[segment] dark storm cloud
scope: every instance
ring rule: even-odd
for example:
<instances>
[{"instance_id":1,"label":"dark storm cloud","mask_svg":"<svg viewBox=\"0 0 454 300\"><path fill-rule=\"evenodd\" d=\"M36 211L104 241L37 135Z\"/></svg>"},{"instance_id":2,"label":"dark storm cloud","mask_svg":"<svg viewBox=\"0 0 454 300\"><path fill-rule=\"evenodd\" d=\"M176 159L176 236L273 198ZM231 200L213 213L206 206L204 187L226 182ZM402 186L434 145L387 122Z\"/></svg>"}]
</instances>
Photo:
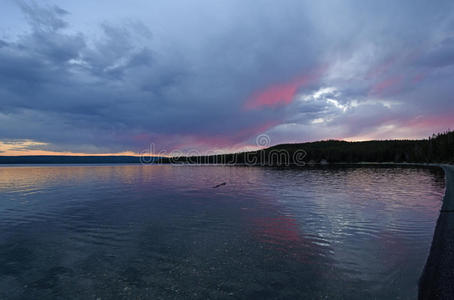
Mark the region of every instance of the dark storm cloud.
<instances>
[{"instance_id":1,"label":"dark storm cloud","mask_svg":"<svg viewBox=\"0 0 454 300\"><path fill-rule=\"evenodd\" d=\"M284 21L284 28L262 28L253 23L246 24L251 30L241 35L240 26L236 26L202 45L204 52L187 57L184 49L175 49L168 53L157 53L152 50L153 44L151 32L143 25L139 23L117 26L110 24L101 25L103 36L93 40L81 33L66 32L67 24L62 18L68 13L54 6L42 7L19 2L23 12L29 21L31 31L18 37L17 41L4 45L0 50L1 75L2 113L7 115L8 129L1 132L2 138L28 138L49 143L56 149L74 150L75 145L93 145L103 150L109 148L116 151L130 149L137 150L153 140L144 141L143 137L164 137L162 143L181 143L171 139L200 138L209 144L211 137L223 135L227 141L240 142L255 134L246 129L260 126L278 117L280 111L241 113L242 100L252 91L249 86L259 87L270 82L277 76L286 79L305 65L296 63L301 53L294 53L294 41L282 35L291 25ZM273 51L280 49L288 54L288 59L296 61L290 64L281 64ZM271 73L267 73L263 61L275 70ZM271 37L276 47L265 47ZM300 43L304 42L304 38L295 38ZM277 14L276 23L281 19Z\"/></svg>"},{"instance_id":2,"label":"dark storm cloud","mask_svg":"<svg viewBox=\"0 0 454 300\"><path fill-rule=\"evenodd\" d=\"M422 55L420 62L423 66L432 67L444 67L449 66L454 64L454 36L446 38L436 44L431 48L427 50L427 52Z\"/></svg>"},{"instance_id":3,"label":"dark storm cloud","mask_svg":"<svg viewBox=\"0 0 454 300\"><path fill-rule=\"evenodd\" d=\"M53 31L64 28L68 24L61 18L69 13L56 5L48 7L43 7L39 6L36 2L19 0L17 3L20 7L34 30L41 31Z\"/></svg>"},{"instance_id":4,"label":"dark storm cloud","mask_svg":"<svg viewBox=\"0 0 454 300\"><path fill-rule=\"evenodd\" d=\"M451 82L454 76L452 51L454 47L452 5L449 1L440 3L381 1L344 2L330 1L319 3L296 1L273 2L265 1L260 7L242 2L219 3L179 4L180 17L150 26L140 18L114 21L100 20L93 32L80 31L68 21L83 17L56 5L39 5L31 1L17 1L22 13L28 23L28 30L0 39L0 140L23 139L46 143L41 149L60 151L91 152L141 151L154 142L158 149L171 149L175 147L222 147L253 142L255 134L269 132L276 141L345 137L361 135L408 122L422 114L435 115L454 111ZM148 7L166 12L165 3L156 2ZM425 130L438 129L439 124Z\"/></svg>"}]
</instances>

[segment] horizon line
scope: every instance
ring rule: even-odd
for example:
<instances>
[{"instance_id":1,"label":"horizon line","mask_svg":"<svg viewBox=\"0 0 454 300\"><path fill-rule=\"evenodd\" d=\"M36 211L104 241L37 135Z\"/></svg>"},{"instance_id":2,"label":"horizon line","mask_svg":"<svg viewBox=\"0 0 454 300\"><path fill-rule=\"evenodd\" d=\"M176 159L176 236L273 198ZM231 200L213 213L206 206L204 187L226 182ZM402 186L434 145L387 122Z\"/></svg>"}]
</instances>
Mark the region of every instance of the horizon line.
<instances>
[{"instance_id":1,"label":"horizon line","mask_svg":"<svg viewBox=\"0 0 454 300\"><path fill-rule=\"evenodd\" d=\"M72 152L62 152L39 150L30 150L29 153L20 153L27 151L19 150L14 150L7 152L9 151L0 152L0 157L19 157L42 156L40 157L48 156L71 157L140 157L144 155L144 152L140 153L131 151L126 151L114 153L94 153ZM383 139L360 139L356 140L342 139L329 139L300 142L287 142L271 145L253 150L240 151L236 152L218 153L218 155L232 154L239 153L263 150L271 147L275 147L280 145L299 144L333 141L347 142L351 143L386 141L420 141L427 140L431 137L427 138L421 138L417 139L413 138L405 138ZM149 157L172 157L168 154L157 154L145 153ZM207 155L203 154L200 156L209 156L214 154Z\"/></svg>"}]
</instances>

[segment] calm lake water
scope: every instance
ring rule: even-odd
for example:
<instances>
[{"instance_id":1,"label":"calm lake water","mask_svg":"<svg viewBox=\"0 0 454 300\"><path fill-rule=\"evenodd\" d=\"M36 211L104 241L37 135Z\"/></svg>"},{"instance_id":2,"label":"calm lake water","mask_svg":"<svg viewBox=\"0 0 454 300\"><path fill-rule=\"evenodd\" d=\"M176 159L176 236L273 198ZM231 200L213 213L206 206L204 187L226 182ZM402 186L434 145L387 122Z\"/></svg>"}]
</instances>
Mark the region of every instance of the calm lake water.
<instances>
[{"instance_id":1,"label":"calm lake water","mask_svg":"<svg viewBox=\"0 0 454 300\"><path fill-rule=\"evenodd\" d=\"M112 166L48 166L0 167L0 298L15 299L64 298L97 299L127 298L142 299L416 299L417 282L427 257L444 190L444 178L442 170L392 167L274 169L257 167L116 165ZM227 184L218 188L212 187L223 182Z\"/></svg>"}]
</instances>

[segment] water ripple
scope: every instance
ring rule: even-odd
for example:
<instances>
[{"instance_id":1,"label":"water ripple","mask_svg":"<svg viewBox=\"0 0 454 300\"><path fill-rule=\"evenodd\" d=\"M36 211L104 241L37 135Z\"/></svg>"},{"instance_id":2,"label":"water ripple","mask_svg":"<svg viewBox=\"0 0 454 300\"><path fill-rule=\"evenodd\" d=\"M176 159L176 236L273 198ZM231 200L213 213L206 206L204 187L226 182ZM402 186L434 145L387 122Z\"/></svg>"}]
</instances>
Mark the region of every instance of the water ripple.
<instances>
[{"instance_id":1,"label":"water ripple","mask_svg":"<svg viewBox=\"0 0 454 300\"><path fill-rule=\"evenodd\" d=\"M435 169L400 168L323 168L283 169L209 166L205 167L141 166L75 166L0 168L0 298L7 298L6 287L14 287L17 298L72 298L109 298L126 296L140 298L223 298L237 295L244 298L271 295L275 298L386 299L394 298L411 299L416 296L416 283L427 255L444 188L443 174ZM213 189L220 181L227 184Z\"/></svg>"}]
</instances>

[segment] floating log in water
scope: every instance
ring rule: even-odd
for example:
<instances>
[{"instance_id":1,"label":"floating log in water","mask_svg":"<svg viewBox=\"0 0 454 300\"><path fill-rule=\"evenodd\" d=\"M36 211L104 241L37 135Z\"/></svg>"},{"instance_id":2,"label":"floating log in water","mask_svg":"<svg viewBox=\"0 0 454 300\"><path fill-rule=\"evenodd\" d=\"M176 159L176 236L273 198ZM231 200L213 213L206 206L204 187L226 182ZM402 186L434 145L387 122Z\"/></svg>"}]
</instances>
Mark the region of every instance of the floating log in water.
<instances>
[{"instance_id":1,"label":"floating log in water","mask_svg":"<svg viewBox=\"0 0 454 300\"><path fill-rule=\"evenodd\" d=\"M217 185L212 188L218 188L218 187L226 185L226 182L224 182L222 183Z\"/></svg>"}]
</instances>

